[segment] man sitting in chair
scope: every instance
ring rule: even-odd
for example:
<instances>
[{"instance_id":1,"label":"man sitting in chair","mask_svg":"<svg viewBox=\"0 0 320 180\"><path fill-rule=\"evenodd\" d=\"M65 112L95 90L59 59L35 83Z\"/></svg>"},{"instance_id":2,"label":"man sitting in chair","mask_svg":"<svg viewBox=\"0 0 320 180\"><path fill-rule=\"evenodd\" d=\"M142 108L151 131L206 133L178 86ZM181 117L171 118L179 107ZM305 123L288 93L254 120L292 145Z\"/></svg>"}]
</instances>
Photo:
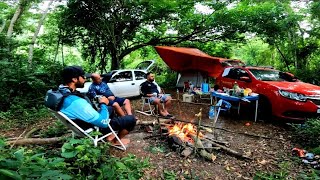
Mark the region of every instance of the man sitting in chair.
<instances>
[{"instance_id":1,"label":"man sitting in chair","mask_svg":"<svg viewBox=\"0 0 320 180\"><path fill-rule=\"evenodd\" d=\"M93 83L90 85L88 93L89 98L93 98L97 95L102 95L108 98L109 102L109 106L111 106L115 108L116 113L120 116L124 116L125 114L121 107L122 106L124 106L124 108L128 115L132 115L132 110L131 105L129 100L124 98L114 96L113 92L110 89L108 85L104 82L102 82L102 79L100 75L96 73L93 73L91 76Z\"/></svg>"},{"instance_id":2,"label":"man sitting in chair","mask_svg":"<svg viewBox=\"0 0 320 180\"><path fill-rule=\"evenodd\" d=\"M71 95L67 96L64 100L60 111L66 115L69 118L77 123L83 121L99 127L101 128L102 132L107 133L111 130L107 127L107 123L110 117L110 114L107 107L109 100L105 97L100 97L99 102L100 109L97 111L93 108L90 102L82 94L82 98L76 90L76 88L84 88L85 79L84 72L81 67L77 66L69 66L64 68L62 72L62 77L65 85L59 85L59 90L62 94L71 93ZM113 129L118 131L118 136L121 140L123 144L127 144L131 141L128 139L124 139L124 136L128 134L134 127L136 123L135 117L132 115L128 115L124 116L111 118L110 125ZM120 143L115 138L111 136L107 138L112 144L117 145Z\"/></svg>"},{"instance_id":3,"label":"man sitting in chair","mask_svg":"<svg viewBox=\"0 0 320 180\"><path fill-rule=\"evenodd\" d=\"M168 96L159 92L159 87L154 81L154 74L153 74L149 72L145 75L147 75L147 80L143 83L141 85L141 92L143 96L148 97L149 97L150 103L157 105L160 115L166 117L166 118L170 118L174 117L172 115L168 113L167 109L171 104L171 96ZM160 104L163 103L164 103L164 107Z\"/></svg>"}]
</instances>

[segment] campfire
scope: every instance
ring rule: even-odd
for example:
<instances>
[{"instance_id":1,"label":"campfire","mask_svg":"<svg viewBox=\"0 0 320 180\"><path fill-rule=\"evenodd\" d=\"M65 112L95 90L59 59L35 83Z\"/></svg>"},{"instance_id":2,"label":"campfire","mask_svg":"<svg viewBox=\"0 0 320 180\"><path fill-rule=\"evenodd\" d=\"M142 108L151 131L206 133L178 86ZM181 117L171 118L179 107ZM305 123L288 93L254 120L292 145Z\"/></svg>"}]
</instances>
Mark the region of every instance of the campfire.
<instances>
[{"instance_id":1,"label":"campfire","mask_svg":"<svg viewBox=\"0 0 320 180\"><path fill-rule=\"evenodd\" d=\"M188 123L178 122L173 125L175 126L167 126L169 134L169 136L175 136L179 138L182 142L188 142L192 144L194 144L194 141L192 137L198 136L197 135L197 130L195 126L195 125ZM198 135L199 138L203 138L204 136L200 131Z\"/></svg>"},{"instance_id":2,"label":"campfire","mask_svg":"<svg viewBox=\"0 0 320 180\"><path fill-rule=\"evenodd\" d=\"M214 137L214 129L218 129L214 126L210 126L201 124L202 110L201 108L199 113L194 115L197 117L196 122L192 121L175 119L161 119L156 115L157 121L152 122L153 125L158 124L157 128L152 127L149 122L144 124L148 125L146 129L149 133L153 132L160 133L143 138L145 139L157 137L161 136L162 138L166 138L169 145L172 148L183 156L186 157L193 154L198 155L210 161L214 161L216 158L214 151L218 150L222 150L237 157L245 159L251 159L251 158L243 154L231 149L227 147L229 143L224 141L218 140Z\"/></svg>"}]
</instances>

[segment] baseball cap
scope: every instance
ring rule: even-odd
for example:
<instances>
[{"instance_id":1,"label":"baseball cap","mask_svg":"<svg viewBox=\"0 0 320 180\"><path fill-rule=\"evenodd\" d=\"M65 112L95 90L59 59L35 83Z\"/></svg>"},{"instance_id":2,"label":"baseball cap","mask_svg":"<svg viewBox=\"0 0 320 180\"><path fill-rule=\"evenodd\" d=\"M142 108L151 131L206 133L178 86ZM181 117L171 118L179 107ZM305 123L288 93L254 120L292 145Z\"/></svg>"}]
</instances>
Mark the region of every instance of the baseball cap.
<instances>
[{"instance_id":1,"label":"baseball cap","mask_svg":"<svg viewBox=\"0 0 320 180\"><path fill-rule=\"evenodd\" d=\"M83 70L80 66L68 66L64 68L61 74L62 74L62 77L65 83L71 82L72 80L72 78L78 78L79 76L83 76L84 78L85 72Z\"/></svg>"}]
</instances>

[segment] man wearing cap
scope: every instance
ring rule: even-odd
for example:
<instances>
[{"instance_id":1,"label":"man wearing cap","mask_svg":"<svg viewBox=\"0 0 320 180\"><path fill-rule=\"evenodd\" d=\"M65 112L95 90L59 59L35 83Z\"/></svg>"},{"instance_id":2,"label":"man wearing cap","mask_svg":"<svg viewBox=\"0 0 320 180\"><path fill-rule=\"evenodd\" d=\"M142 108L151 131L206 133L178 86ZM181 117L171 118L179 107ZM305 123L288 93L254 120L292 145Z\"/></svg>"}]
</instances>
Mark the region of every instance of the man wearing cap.
<instances>
[{"instance_id":1,"label":"man wearing cap","mask_svg":"<svg viewBox=\"0 0 320 180\"><path fill-rule=\"evenodd\" d=\"M99 98L99 103L100 109L97 111L93 108L90 102L84 97L79 96L80 93L76 91L76 88L83 88L85 81L85 73L80 66L68 66L63 69L62 74L63 81L64 85L59 85L59 91L63 94L70 93L72 94L65 98L60 111L68 117L73 120L78 124L88 123L101 128L102 132L110 132L107 125L107 121L109 120L110 116L107 106L109 104L109 100L105 97ZM132 115L125 115L127 116L117 117L111 118L110 123L111 127L115 130L118 130L118 135L121 140L123 144L127 144L131 141L128 139L124 139L124 136L128 134L134 127L136 123L135 117ZM113 137L109 137L108 140L113 141L111 142L116 145L120 143Z\"/></svg>"},{"instance_id":2,"label":"man wearing cap","mask_svg":"<svg viewBox=\"0 0 320 180\"><path fill-rule=\"evenodd\" d=\"M96 73L93 73L91 76L93 83L90 85L88 93L89 98L93 98L97 96L95 95L102 95L108 98L109 102L109 106L110 106L114 107L117 114L121 116L124 116L125 114L121 107L122 106L124 106L124 108L128 115L132 115L132 110L131 105L129 99L127 99L119 97L114 96L113 92L110 89L108 85L104 82L102 82L102 79L100 75Z\"/></svg>"}]
</instances>

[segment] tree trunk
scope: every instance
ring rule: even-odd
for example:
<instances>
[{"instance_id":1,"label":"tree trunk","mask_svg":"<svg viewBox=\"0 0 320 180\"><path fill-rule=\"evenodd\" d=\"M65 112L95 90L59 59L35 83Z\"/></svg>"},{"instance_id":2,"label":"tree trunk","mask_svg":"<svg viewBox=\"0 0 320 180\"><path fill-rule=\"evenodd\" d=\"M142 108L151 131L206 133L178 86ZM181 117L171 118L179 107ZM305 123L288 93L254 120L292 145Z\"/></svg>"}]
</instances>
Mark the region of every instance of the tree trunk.
<instances>
[{"instance_id":1,"label":"tree trunk","mask_svg":"<svg viewBox=\"0 0 320 180\"><path fill-rule=\"evenodd\" d=\"M4 29L6 24L6 20L3 20L0 30L0 32L1 34Z\"/></svg>"},{"instance_id":2,"label":"tree trunk","mask_svg":"<svg viewBox=\"0 0 320 180\"><path fill-rule=\"evenodd\" d=\"M37 144L41 145L48 144L54 144L59 142L63 140L63 138L61 137L55 137L51 138L28 138L15 140L11 141L7 141L7 144L14 145L28 145Z\"/></svg>"},{"instance_id":3,"label":"tree trunk","mask_svg":"<svg viewBox=\"0 0 320 180\"><path fill-rule=\"evenodd\" d=\"M119 69L119 58L118 60L119 57L117 55L116 50L113 50L111 53L111 59L112 57L111 61L112 59L111 64L111 70L114 70Z\"/></svg>"},{"instance_id":4,"label":"tree trunk","mask_svg":"<svg viewBox=\"0 0 320 180\"><path fill-rule=\"evenodd\" d=\"M23 1L25 0L20 0L15 12L15 13L11 20L7 33L7 38L11 38L11 37L13 33L13 28L15 24L19 18L22 13L23 13L24 9L24 6L27 4Z\"/></svg>"},{"instance_id":5,"label":"tree trunk","mask_svg":"<svg viewBox=\"0 0 320 180\"><path fill-rule=\"evenodd\" d=\"M55 55L54 60L54 62L56 62L57 56L59 52L59 48L61 39L61 29L59 29L58 42L57 43Z\"/></svg>"},{"instance_id":6,"label":"tree trunk","mask_svg":"<svg viewBox=\"0 0 320 180\"><path fill-rule=\"evenodd\" d=\"M31 69L32 65L33 53L34 45L36 41L36 39L38 35L42 25L47 15L49 8L54 1L55 0L50 0L50 1L47 7L43 13L41 19L40 19L36 30L33 37L30 45L29 46L29 55L28 60L29 66Z\"/></svg>"}]
</instances>

